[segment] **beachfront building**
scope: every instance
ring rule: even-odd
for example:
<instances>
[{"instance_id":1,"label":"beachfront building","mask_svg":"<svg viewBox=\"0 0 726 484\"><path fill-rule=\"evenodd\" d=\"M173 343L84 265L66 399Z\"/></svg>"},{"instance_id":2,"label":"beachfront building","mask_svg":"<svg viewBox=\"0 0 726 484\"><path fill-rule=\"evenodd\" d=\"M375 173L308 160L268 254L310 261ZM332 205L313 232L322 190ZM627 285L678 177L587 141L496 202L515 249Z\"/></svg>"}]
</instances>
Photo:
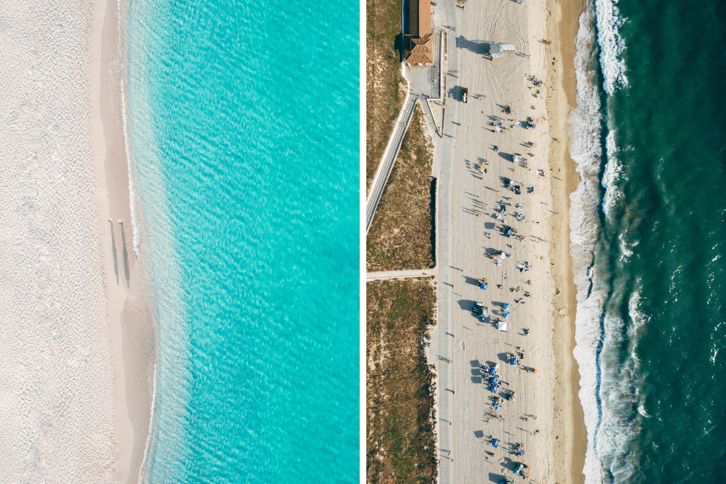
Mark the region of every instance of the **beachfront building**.
<instances>
[{"instance_id":1,"label":"beachfront building","mask_svg":"<svg viewBox=\"0 0 726 484\"><path fill-rule=\"evenodd\" d=\"M409 66L414 65L429 65L433 64L433 37L431 25L431 4L430 0L407 0L408 7L404 40L404 57L406 62Z\"/></svg>"}]
</instances>

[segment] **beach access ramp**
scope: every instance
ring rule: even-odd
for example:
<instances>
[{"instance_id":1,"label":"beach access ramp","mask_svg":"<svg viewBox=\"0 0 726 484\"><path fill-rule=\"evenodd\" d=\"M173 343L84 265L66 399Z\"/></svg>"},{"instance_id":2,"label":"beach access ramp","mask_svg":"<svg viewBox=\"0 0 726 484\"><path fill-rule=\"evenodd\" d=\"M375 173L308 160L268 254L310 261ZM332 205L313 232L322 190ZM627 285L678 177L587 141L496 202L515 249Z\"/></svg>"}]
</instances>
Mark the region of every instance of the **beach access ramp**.
<instances>
[{"instance_id":1,"label":"beach access ramp","mask_svg":"<svg viewBox=\"0 0 726 484\"><path fill-rule=\"evenodd\" d=\"M412 119L417 100L419 96L409 92L407 96L398 119L395 125L382 159L374 178L368 198L366 202L366 234L370 228L375 212L382 197L387 180L390 175L394 162L402 144L407 129Z\"/></svg>"}]
</instances>

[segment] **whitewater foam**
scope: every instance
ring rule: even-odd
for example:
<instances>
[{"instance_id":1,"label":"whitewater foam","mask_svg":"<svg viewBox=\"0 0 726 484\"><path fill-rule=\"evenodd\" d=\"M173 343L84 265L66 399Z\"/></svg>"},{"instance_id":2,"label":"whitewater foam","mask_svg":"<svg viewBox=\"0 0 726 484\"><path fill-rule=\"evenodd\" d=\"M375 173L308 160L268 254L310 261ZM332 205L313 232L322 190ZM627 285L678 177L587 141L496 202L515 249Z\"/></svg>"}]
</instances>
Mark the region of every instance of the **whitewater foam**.
<instances>
[{"instance_id":1,"label":"whitewater foam","mask_svg":"<svg viewBox=\"0 0 726 484\"><path fill-rule=\"evenodd\" d=\"M625 45L618 29L627 21L621 15L616 5L618 0L595 0L594 6L596 15L597 35L600 48L600 67L604 80L603 87L608 94L612 95L618 87L627 86L626 67L622 55L625 49Z\"/></svg>"},{"instance_id":2,"label":"whitewater foam","mask_svg":"<svg viewBox=\"0 0 726 484\"><path fill-rule=\"evenodd\" d=\"M125 84L123 78L121 81L121 94L122 110L123 130L125 147L129 182L129 199L131 220L133 232L133 248L138 260L139 257L140 235L140 226L137 209L138 201L138 195L136 189L136 173L133 161L128 131L128 122Z\"/></svg>"},{"instance_id":3,"label":"whitewater foam","mask_svg":"<svg viewBox=\"0 0 726 484\"><path fill-rule=\"evenodd\" d=\"M649 319L640 309L640 282L636 280L635 287L629 294L627 319L622 317L613 309L604 317L605 327L601 357L601 381L600 394L604 403L601 409L602 416L595 443L597 456L604 470L612 482L627 482L637 472L633 463L639 461L634 456L631 444L641 431L641 419L638 415L647 416L641 397L642 389L640 362L636 355L637 345ZM616 290L611 296L612 302L607 305L617 309L621 304L620 300L628 294Z\"/></svg>"},{"instance_id":4,"label":"whitewater foam","mask_svg":"<svg viewBox=\"0 0 726 484\"><path fill-rule=\"evenodd\" d=\"M571 198L571 250L577 288L576 343L574 354L580 369L580 394L588 436L584 473L588 484L626 480L635 472L629 452L630 441L641 431L637 420L632 417L641 409L645 413L639 390L639 362L635 356L635 345L646 319L638 310L638 290L630 293L629 316L627 321L617 313L618 301L627 296L622 280L613 283L606 242L601 239L601 213L609 220L614 217L614 209L622 196L617 184L622 175L622 164L618 157L615 131L609 122L604 124L598 78L601 73L605 80L603 88L610 95L617 86L627 85L624 62L619 58L624 46L616 29L623 23L613 2L604 0L588 1L587 9L581 16L576 42L577 105L568 120L570 152L581 180ZM621 234L616 239L621 257L617 262L622 264L633 254L627 238ZM629 347L625 357L620 350L624 344ZM603 147L602 136L605 128L606 134ZM590 279L587 274L598 274Z\"/></svg>"},{"instance_id":5,"label":"whitewater foam","mask_svg":"<svg viewBox=\"0 0 726 484\"><path fill-rule=\"evenodd\" d=\"M617 182L620 178L622 173L622 163L618 157L617 146L615 140L615 130L612 125L608 122L608 132L605 145L607 161L603 175L601 184L605 190L605 196L603 204L603 211L608 218L612 218L613 214L613 209L623 194L617 187Z\"/></svg>"},{"instance_id":6,"label":"whitewater foam","mask_svg":"<svg viewBox=\"0 0 726 484\"><path fill-rule=\"evenodd\" d=\"M607 377L610 362L600 360L605 347L602 337L605 326L618 325L617 321L605 316L605 308L609 295L607 257L599 257L600 204L612 206L617 200L615 185L620 170L615 157L614 134L610 136L612 157L607 176L601 180L601 168L603 160L601 98L598 80L600 66L605 59L610 67L605 75L607 89L613 90L617 76L625 71L610 60L619 53L612 28L606 31L603 26L615 26L614 21L596 17L596 12L604 11L606 2L598 0L599 8L590 0L585 11L580 17L576 43L575 63L577 86L577 105L568 119L571 158L575 161L580 182L571 196L570 224L574 279L577 286L576 345L573 354L579 365L580 377L580 396L588 438L583 472L588 484L600 483L612 477L604 466L600 453L610 454L608 449L620 447L617 437L622 429L620 421L609 411L611 401L605 406L601 400L602 388L611 386L611 379ZM603 46L598 47L596 25L599 32L609 32ZM622 466L613 465L609 466L622 471ZM601 63L597 61L599 48Z\"/></svg>"}]
</instances>

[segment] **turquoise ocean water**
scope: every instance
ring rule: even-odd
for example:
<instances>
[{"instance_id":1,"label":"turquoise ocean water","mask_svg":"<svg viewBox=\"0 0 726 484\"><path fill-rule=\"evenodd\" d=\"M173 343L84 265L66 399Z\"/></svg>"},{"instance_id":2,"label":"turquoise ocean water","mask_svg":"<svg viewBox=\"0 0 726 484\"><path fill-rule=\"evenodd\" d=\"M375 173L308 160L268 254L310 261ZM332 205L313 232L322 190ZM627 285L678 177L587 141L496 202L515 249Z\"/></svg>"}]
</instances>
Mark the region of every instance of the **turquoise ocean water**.
<instances>
[{"instance_id":1,"label":"turquoise ocean water","mask_svg":"<svg viewBox=\"0 0 726 484\"><path fill-rule=\"evenodd\" d=\"M159 355L152 429L144 470L147 482L282 483L291 482L346 483L359 481L359 6L349 2L273 2L130 0L126 22L129 144L138 173L136 187L142 206L137 210L136 243L148 244L158 326Z\"/></svg>"},{"instance_id":2,"label":"turquoise ocean water","mask_svg":"<svg viewBox=\"0 0 726 484\"><path fill-rule=\"evenodd\" d=\"M580 365L582 402L589 436L585 470L588 483L726 483L726 94L726 4L719 0L688 2L673 0L589 0L587 13L582 17L577 41L578 107L570 117L571 153L583 180L572 197L571 230L578 296L576 357Z\"/></svg>"}]
</instances>

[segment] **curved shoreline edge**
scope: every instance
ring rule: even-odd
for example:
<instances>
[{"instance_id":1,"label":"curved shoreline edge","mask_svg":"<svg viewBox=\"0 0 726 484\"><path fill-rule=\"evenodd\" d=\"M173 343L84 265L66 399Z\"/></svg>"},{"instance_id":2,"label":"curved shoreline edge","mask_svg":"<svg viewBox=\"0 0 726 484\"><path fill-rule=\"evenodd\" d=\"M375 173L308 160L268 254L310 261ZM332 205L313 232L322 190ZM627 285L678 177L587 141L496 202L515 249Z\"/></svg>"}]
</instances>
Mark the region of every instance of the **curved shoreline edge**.
<instances>
[{"instance_id":1,"label":"curved shoreline edge","mask_svg":"<svg viewBox=\"0 0 726 484\"><path fill-rule=\"evenodd\" d=\"M126 2L119 0L94 0L89 44L90 64L91 140L96 181L96 199L101 247L105 269L105 290L114 372L115 433L116 439L115 482L131 483L140 481L149 436L154 390L154 372L156 360L156 329L154 325L152 288L148 275L148 255L139 241L138 194L134 193L133 155L129 152L127 98L128 93L124 91L126 68L124 31ZM109 220L113 221L118 259L119 284L117 284L112 256L112 241L109 237Z\"/></svg>"},{"instance_id":2,"label":"curved shoreline edge","mask_svg":"<svg viewBox=\"0 0 726 484\"><path fill-rule=\"evenodd\" d=\"M562 323L555 326L554 338L556 374L563 376L557 382L554 394L554 435L558 437L554 442L556 461L562 464L555 467L555 481L575 483L584 482L585 477L583 473L587 440L583 409L579 400L579 372L573 353L575 345L575 317L577 305L577 288L575 284L570 249L570 195L576 188L580 180L569 152L569 142L567 125L570 112L576 105L576 86L574 58L576 51L575 40L579 25L579 17L585 10L585 2L581 0L547 0L548 13L547 24L548 39L552 39L552 55L555 61L547 63L547 108L548 116L552 121L549 134L551 141L548 157L551 170L562 173L562 182L551 184L554 214L549 219L551 239L548 258L554 263L552 273L558 291L554 294L554 308L566 308ZM553 321L558 321L557 314L553 314Z\"/></svg>"}]
</instances>

